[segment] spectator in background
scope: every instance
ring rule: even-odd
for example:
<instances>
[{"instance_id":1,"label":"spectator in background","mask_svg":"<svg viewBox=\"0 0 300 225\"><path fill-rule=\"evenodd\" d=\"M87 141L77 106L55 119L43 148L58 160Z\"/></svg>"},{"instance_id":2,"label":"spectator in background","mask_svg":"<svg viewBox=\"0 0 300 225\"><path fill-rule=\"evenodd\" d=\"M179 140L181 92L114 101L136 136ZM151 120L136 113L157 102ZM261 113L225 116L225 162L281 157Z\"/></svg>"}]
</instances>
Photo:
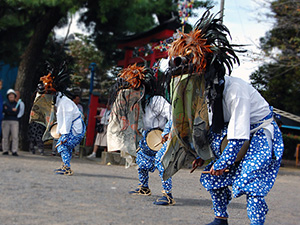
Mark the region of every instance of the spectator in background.
<instances>
[{"instance_id":1,"label":"spectator in background","mask_svg":"<svg viewBox=\"0 0 300 225\"><path fill-rule=\"evenodd\" d=\"M80 101L81 100L79 95L74 95L72 101L73 99L74 104L75 103L82 115L82 119L84 120L84 116L82 104L81 106ZM78 144L78 145L74 147L75 155L73 156L77 157L79 156L80 146L80 144Z\"/></svg>"},{"instance_id":2,"label":"spectator in background","mask_svg":"<svg viewBox=\"0 0 300 225\"><path fill-rule=\"evenodd\" d=\"M1 92L3 83L1 79L0 81L0 124L2 123L2 119L3 107L3 101L2 94ZM0 140L2 140L2 130L0 125ZM2 142L0 146L0 151L2 151Z\"/></svg>"},{"instance_id":3,"label":"spectator in background","mask_svg":"<svg viewBox=\"0 0 300 225\"><path fill-rule=\"evenodd\" d=\"M100 124L97 124L97 134L94 145L93 152L86 158L95 158L99 146L104 147L104 151L107 151L107 128L110 116L111 110L110 105L107 105L107 108L100 111L100 113L96 118L100 120Z\"/></svg>"},{"instance_id":4,"label":"spectator in background","mask_svg":"<svg viewBox=\"0 0 300 225\"><path fill-rule=\"evenodd\" d=\"M3 109L4 117L2 121L2 129L3 133L2 138L2 143L3 155L8 155L10 143L9 142L9 136L11 133L12 141L12 147L11 151L13 156L18 156L17 152L18 150L18 142L19 124L17 114L18 116L19 111L19 107L16 107L17 105L16 99L17 95L15 91L13 89L9 89L7 92L7 97L8 101L3 104Z\"/></svg>"},{"instance_id":5,"label":"spectator in background","mask_svg":"<svg viewBox=\"0 0 300 225\"><path fill-rule=\"evenodd\" d=\"M19 108L19 112L17 116L19 120L24 114L25 108L25 106L24 102L20 99L20 93L19 91L15 91L16 95L17 108L18 106Z\"/></svg>"},{"instance_id":6,"label":"spectator in background","mask_svg":"<svg viewBox=\"0 0 300 225\"><path fill-rule=\"evenodd\" d=\"M77 106L81 113L83 114L83 108L81 104L80 105L80 100L81 100L79 95L74 95L73 100L73 101Z\"/></svg>"}]
</instances>

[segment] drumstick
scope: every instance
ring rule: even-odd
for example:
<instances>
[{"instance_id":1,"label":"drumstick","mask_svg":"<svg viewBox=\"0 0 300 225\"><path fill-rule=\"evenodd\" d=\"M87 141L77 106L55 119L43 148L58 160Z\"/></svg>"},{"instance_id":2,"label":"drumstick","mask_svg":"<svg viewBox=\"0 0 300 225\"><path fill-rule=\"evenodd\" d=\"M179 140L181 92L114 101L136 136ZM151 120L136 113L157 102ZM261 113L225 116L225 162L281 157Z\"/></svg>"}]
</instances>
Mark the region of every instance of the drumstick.
<instances>
[{"instance_id":1,"label":"drumstick","mask_svg":"<svg viewBox=\"0 0 300 225\"><path fill-rule=\"evenodd\" d=\"M204 171L201 173L206 174L210 174L210 171ZM225 171L225 173L229 172L229 169L225 169L224 173Z\"/></svg>"},{"instance_id":2,"label":"drumstick","mask_svg":"<svg viewBox=\"0 0 300 225\"><path fill-rule=\"evenodd\" d=\"M192 173L193 173L198 166L197 164L196 167L192 168L193 169L189 172ZM201 173L206 174L210 174L210 171L204 171ZM223 172L229 172L229 169L227 169Z\"/></svg>"},{"instance_id":3,"label":"drumstick","mask_svg":"<svg viewBox=\"0 0 300 225\"><path fill-rule=\"evenodd\" d=\"M195 167L194 166L190 172L191 173L193 173L198 166L197 164Z\"/></svg>"},{"instance_id":4,"label":"drumstick","mask_svg":"<svg viewBox=\"0 0 300 225\"><path fill-rule=\"evenodd\" d=\"M157 143L153 146L156 147L160 144L162 143L160 142Z\"/></svg>"}]
</instances>

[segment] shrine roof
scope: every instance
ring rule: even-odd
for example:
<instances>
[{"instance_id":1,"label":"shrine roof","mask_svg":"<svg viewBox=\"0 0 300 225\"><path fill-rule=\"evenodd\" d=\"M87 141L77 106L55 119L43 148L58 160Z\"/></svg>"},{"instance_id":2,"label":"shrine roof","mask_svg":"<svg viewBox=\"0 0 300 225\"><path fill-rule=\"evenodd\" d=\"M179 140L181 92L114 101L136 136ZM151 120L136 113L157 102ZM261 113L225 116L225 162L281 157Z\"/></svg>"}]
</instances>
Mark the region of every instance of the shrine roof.
<instances>
[{"instance_id":1,"label":"shrine roof","mask_svg":"<svg viewBox=\"0 0 300 225\"><path fill-rule=\"evenodd\" d=\"M173 35L174 31L178 28L180 27L180 23L177 17L173 17L167 21L147 31L140 33L128 36L123 37L117 40L118 42L118 48L134 47L146 45L147 43L154 42L161 40L166 39Z\"/></svg>"}]
</instances>

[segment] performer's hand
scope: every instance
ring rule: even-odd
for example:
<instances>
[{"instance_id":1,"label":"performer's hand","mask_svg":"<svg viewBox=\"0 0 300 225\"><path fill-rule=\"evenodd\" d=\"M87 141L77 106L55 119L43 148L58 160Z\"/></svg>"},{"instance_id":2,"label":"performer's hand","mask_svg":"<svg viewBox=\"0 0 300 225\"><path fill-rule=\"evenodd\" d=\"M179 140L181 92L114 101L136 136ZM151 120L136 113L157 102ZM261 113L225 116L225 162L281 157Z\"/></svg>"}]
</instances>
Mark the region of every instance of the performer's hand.
<instances>
[{"instance_id":1,"label":"performer's hand","mask_svg":"<svg viewBox=\"0 0 300 225\"><path fill-rule=\"evenodd\" d=\"M17 110L17 108L12 108L12 111L16 112Z\"/></svg>"},{"instance_id":2,"label":"performer's hand","mask_svg":"<svg viewBox=\"0 0 300 225\"><path fill-rule=\"evenodd\" d=\"M203 159L199 158L197 159L195 159L192 164L193 168L197 167L201 167L204 163L205 161Z\"/></svg>"},{"instance_id":3,"label":"performer's hand","mask_svg":"<svg viewBox=\"0 0 300 225\"><path fill-rule=\"evenodd\" d=\"M211 175L219 176L223 174L226 169L227 168L220 170L214 170L213 167L214 166L212 166L209 172L210 172Z\"/></svg>"},{"instance_id":4,"label":"performer's hand","mask_svg":"<svg viewBox=\"0 0 300 225\"><path fill-rule=\"evenodd\" d=\"M203 159L199 158L197 159L195 159L192 164L193 167L191 171L189 172L192 173L198 166L201 167L204 163L205 161Z\"/></svg>"},{"instance_id":5,"label":"performer's hand","mask_svg":"<svg viewBox=\"0 0 300 225\"><path fill-rule=\"evenodd\" d=\"M169 134L167 134L163 136L161 142L162 144L165 143L168 139Z\"/></svg>"}]
</instances>

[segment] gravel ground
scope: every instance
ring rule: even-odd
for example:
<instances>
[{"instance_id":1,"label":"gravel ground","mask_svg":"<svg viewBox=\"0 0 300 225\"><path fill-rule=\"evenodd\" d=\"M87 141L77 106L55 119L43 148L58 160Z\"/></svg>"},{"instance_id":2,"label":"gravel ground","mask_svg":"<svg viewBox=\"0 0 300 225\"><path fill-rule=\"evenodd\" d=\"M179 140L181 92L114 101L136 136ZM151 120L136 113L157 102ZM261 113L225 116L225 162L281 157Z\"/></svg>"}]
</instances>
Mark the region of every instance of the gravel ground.
<instances>
[{"instance_id":1,"label":"gravel ground","mask_svg":"<svg viewBox=\"0 0 300 225\"><path fill-rule=\"evenodd\" d=\"M150 175L150 187L152 191L152 196L129 196L128 191L136 187L138 183L136 168L126 169L122 166L110 165L102 165L95 161L75 158L70 162L74 171L74 176L62 176L53 174L53 169L60 167L60 157L32 155L26 152L20 152L18 157L0 155L0 224L4 225L21 224L19 225L52 224L80 225L89 224L111 225L120 224L154 224L158 225L173 224L185 225L190 224L197 224L202 225L210 222L214 219L209 193L199 184L200 168L191 174L186 168L178 172L173 178L173 195L177 203L173 206L155 206L152 201L161 196L161 184L157 171ZM299 193L300 181L300 169L282 167L274 186L266 199L270 210L265 225L300 225L300 197ZM229 224L236 225L249 224L246 209L246 200L244 196L233 200L229 206Z\"/></svg>"}]
</instances>

